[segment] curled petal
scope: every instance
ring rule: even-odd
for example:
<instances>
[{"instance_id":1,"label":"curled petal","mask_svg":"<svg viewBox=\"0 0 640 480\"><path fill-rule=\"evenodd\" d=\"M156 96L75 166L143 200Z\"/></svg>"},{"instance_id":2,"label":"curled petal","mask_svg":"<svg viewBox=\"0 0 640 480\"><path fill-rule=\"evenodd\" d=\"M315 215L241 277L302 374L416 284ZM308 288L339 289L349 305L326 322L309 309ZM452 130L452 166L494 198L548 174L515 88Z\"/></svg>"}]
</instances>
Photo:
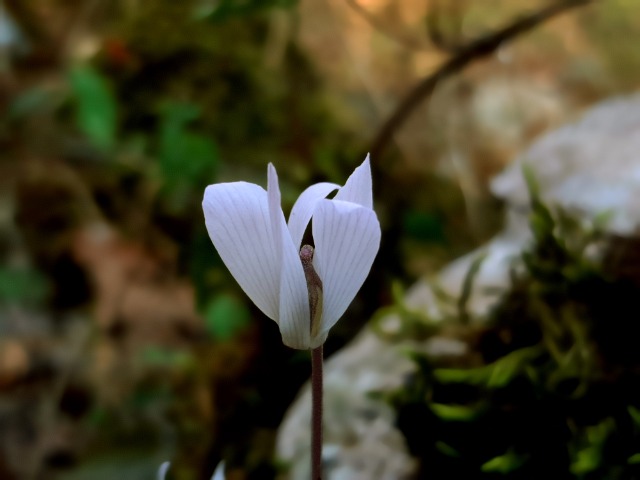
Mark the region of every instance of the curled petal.
<instances>
[{"instance_id":1,"label":"curled petal","mask_svg":"<svg viewBox=\"0 0 640 480\"><path fill-rule=\"evenodd\" d=\"M373 209L372 188L372 181L369 154L368 154L363 163L358 167L354 171L348 179L344 186L339 190L334 199L342 201L355 203L369 209Z\"/></svg>"},{"instance_id":2,"label":"curled petal","mask_svg":"<svg viewBox=\"0 0 640 480\"><path fill-rule=\"evenodd\" d=\"M220 462L217 467L212 477L211 476L211 480L225 480L225 473L224 462Z\"/></svg>"},{"instance_id":3,"label":"curled petal","mask_svg":"<svg viewBox=\"0 0 640 480\"><path fill-rule=\"evenodd\" d=\"M289 217L288 226L291 237L296 248L300 249L303 236L318 201L325 198L333 191L341 187L336 184L324 182L309 186L298 198L292 209Z\"/></svg>"},{"instance_id":4,"label":"curled petal","mask_svg":"<svg viewBox=\"0 0 640 480\"><path fill-rule=\"evenodd\" d=\"M203 208L206 226L210 237L221 258L242 289L263 313L273 320L278 320L280 265L278 261L278 251L272 233L267 194L265 190L257 185L244 182L234 182L211 185L206 188L203 201Z\"/></svg>"},{"instance_id":5,"label":"curled petal","mask_svg":"<svg viewBox=\"0 0 640 480\"><path fill-rule=\"evenodd\" d=\"M281 207L281 197L277 173L273 164L268 163L268 178L267 195L269 215L269 235L271 236L274 246L276 264L281 265L283 253L283 238L281 224L285 222L283 213ZM278 284L281 276L281 269L279 269L277 274Z\"/></svg>"},{"instance_id":6,"label":"curled petal","mask_svg":"<svg viewBox=\"0 0 640 480\"><path fill-rule=\"evenodd\" d=\"M315 245L314 266L323 283L324 298L321 334L326 334L344 313L366 279L379 248L381 235L380 225L374 211L354 203L334 200L321 200L316 207L312 229Z\"/></svg>"},{"instance_id":7,"label":"curled petal","mask_svg":"<svg viewBox=\"0 0 640 480\"><path fill-rule=\"evenodd\" d=\"M170 467L170 462L167 461L162 463L158 470L157 476L157 480L165 480L165 477L167 472Z\"/></svg>"},{"instance_id":8,"label":"curled petal","mask_svg":"<svg viewBox=\"0 0 640 480\"><path fill-rule=\"evenodd\" d=\"M269 163L268 172L268 198L271 225L270 226L276 251L275 256L280 267L279 282L279 304L278 321L283 341L289 347L299 349L308 349L310 342L310 319L308 293L304 273L298 251L294 244L284 219L281 207L281 201L277 174L273 165Z\"/></svg>"}]
</instances>

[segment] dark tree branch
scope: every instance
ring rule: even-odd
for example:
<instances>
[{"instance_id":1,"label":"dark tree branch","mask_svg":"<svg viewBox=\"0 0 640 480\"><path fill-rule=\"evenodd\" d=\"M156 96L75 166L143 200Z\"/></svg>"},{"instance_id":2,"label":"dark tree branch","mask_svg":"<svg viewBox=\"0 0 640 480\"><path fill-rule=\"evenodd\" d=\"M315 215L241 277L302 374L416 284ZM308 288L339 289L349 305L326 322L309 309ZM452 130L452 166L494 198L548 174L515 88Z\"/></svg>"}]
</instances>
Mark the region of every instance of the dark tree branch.
<instances>
[{"instance_id":1,"label":"dark tree branch","mask_svg":"<svg viewBox=\"0 0 640 480\"><path fill-rule=\"evenodd\" d=\"M473 41L461 49L433 73L419 82L404 98L390 117L385 121L372 141L372 145L369 151L372 157L377 158L382 154L397 129L401 127L416 107L423 101L430 96L438 83L460 71L473 61L491 54L499 48L503 43L529 31L553 17L570 9L588 4L595 0L565 0L551 5L517 20L510 25L498 31Z\"/></svg>"}]
</instances>

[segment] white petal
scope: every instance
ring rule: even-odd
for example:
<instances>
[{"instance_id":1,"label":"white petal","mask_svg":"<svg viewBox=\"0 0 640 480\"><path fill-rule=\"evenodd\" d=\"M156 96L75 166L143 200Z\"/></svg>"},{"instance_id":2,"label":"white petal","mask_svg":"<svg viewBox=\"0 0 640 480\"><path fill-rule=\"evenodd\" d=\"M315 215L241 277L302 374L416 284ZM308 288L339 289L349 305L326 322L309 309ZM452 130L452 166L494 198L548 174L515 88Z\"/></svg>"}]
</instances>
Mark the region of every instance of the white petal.
<instances>
[{"instance_id":1,"label":"white petal","mask_svg":"<svg viewBox=\"0 0 640 480\"><path fill-rule=\"evenodd\" d=\"M274 242L278 251L276 256L281 267L281 274L279 282L279 312L278 321L283 341L289 347L299 349L308 349L310 342L310 319L308 291L298 249L294 245L283 215L277 174L273 165L269 163L268 172L268 186L269 206Z\"/></svg>"},{"instance_id":2,"label":"white petal","mask_svg":"<svg viewBox=\"0 0 640 480\"><path fill-rule=\"evenodd\" d=\"M269 216L269 228L274 244L276 264L281 265L283 252L282 253L283 237L280 226L284 221L284 216L281 207L281 197L278 180L277 173L273 165L269 162L268 167L268 181L267 192ZM278 270L278 280L280 279L281 269Z\"/></svg>"},{"instance_id":3,"label":"white petal","mask_svg":"<svg viewBox=\"0 0 640 480\"><path fill-rule=\"evenodd\" d=\"M313 218L313 236L315 245L314 266L323 283L323 312L321 333L326 333L341 317L366 279L379 248L381 232L379 223L374 210L352 203L333 200L321 200L317 205Z\"/></svg>"},{"instance_id":4,"label":"white petal","mask_svg":"<svg viewBox=\"0 0 640 480\"><path fill-rule=\"evenodd\" d=\"M372 181L369 154L364 161L351 175L343 187L339 190L334 199L358 204L369 209L373 209L372 188Z\"/></svg>"},{"instance_id":5,"label":"white petal","mask_svg":"<svg viewBox=\"0 0 640 480\"><path fill-rule=\"evenodd\" d=\"M166 461L168 462L163 462L159 468L157 475L157 480L165 480L166 473L168 470L170 466L170 462Z\"/></svg>"},{"instance_id":6,"label":"white petal","mask_svg":"<svg viewBox=\"0 0 640 480\"><path fill-rule=\"evenodd\" d=\"M203 207L206 226L210 237L221 258L240 286L261 311L270 318L277 321L278 315L280 264L277 259L278 252L271 231L267 192L260 186L244 182L234 182L211 185L206 188L203 201Z\"/></svg>"},{"instance_id":7,"label":"white petal","mask_svg":"<svg viewBox=\"0 0 640 480\"><path fill-rule=\"evenodd\" d=\"M225 475L224 462L220 462L217 467L212 477L211 476L211 480L225 480Z\"/></svg>"},{"instance_id":8,"label":"white petal","mask_svg":"<svg viewBox=\"0 0 640 480\"><path fill-rule=\"evenodd\" d=\"M322 182L311 186L304 190L297 200L292 209L289 217L288 226L294 244L299 250L303 236L318 201L328 196L332 191L341 188L337 184Z\"/></svg>"}]
</instances>

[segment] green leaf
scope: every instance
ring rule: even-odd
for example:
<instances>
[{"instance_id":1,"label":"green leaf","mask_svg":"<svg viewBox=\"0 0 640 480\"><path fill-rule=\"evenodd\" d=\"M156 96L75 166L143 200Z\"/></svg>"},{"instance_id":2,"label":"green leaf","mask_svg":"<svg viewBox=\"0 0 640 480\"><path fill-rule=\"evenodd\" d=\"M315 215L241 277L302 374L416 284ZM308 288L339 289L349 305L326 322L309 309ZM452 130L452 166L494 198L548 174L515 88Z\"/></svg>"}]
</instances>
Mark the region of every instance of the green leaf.
<instances>
[{"instance_id":1,"label":"green leaf","mask_svg":"<svg viewBox=\"0 0 640 480\"><path fill-rule=\"evenodd\" d=\"M404 214L402 219L403 229L407 236L420 241L432 243L441 244L446 241L442 219L436 215L431 213L415 210L410 210Z\"/></svg>"},{"instance_id":2,"label":"green leaf","mask_svg":"<svg viewBox=\"0 0 640 480\"><path fill-rule=\"evenodd\" d=\"M394 303L402 306L405 302L406 295L406 291L402 284L399 280L393 280L391 286L391 292Z\"/></svg>"},{"instance_id":3,"label":"green leaf","mask_svg":"<svg viewBox=\"0 0 640 480\"><path fill-rule=\"evenodd\" d=\"M435 415L444 421L453 422L470 422L477 418L481 413L478 409L460 405L451 405L434 403L430 403L429 406Z\"/></svg>"},{"instance_id":4,"label":"green leaf","mask_svg":"<svg viewBox=\"0 0 640 480\"><path fill-rule=\"evenodd\" d=\"M525 369L528 364L540 354L540 349L535 347L530 347L517 350L501 358L495 362L489 365L490 369L490 373L487 384L488 388L497 388L505 386L509 383Z\"/></svg>"},{"instance_id":5,"label":"green leaf","mask_svg":"<svg viewBox=\"0 0 640 480\"><path fill-rule=\"evenodd\" d=\"M112 479L126 480L155 479L157 470L162 460L153 452L144 452L131 449L125 452L114 451L96 458L90 459L76 467L71 471L64 471L55 477L59 480L114 480Z\"/></svg>"},{"instance_id":6,"label":"green leaf","mask_svg":"<svg viewBox=\"0 0 640 480\"><path fill-rule=\"evenodd\" d=\"M46 277L36 270L27 268L22 268L0 267L0 303L21 303L36 304L40 303L45 299L49 292L50 286L47 281Z\"/></svg>"},{"instance_id":7,"label":"green leaf","mask_svg":"<svg viewBox=\"0 0 640 480\"><path fill-rule=\"evenodd\" d=\"M575 460L571 466L571 471L577 475L582 475L596 470L600 463L601 459L601 453L596 447L589 447L578 452Z\"/></svg>"},{"instance_id":8,"label":"green leaf","mask_svg":"<svg viewBox=\"0 0 640 480\"><path fill-rule=\"evenodd\" d=\"M232 338L247 327L251 322L251 316L249 311L244 304L231 295L225 294L221 294L214 298L208 305L205 310L205 327L207 332L213 337L219 340L228 340Z\"/></svg>"},{"instance_id":9,"label":"green leaf","mask_svg":"<svg viewBox=\"0 0 640 480\"><path fill-rule=\"evenodd\" d=\"M151 346L144 349L141 353L143 362L150 366L186 368L193 363L193 357L188 352L159 347L155 346Z\"/></svg>"},{"instance_id":10,"label":"green leaf","mask_svg":"<svg viewBox=\"0 0 640 480\"><path fill-rule=\"evenodd\" d=\"M461 455L458 451L449 445L444 442L438 440L435 444L435 448L439 451L445 455L452 457L460 457Z\"/></svg>"},{"instance_id":11,"label":"green leaf","mask_svg":"<svg viewBox=\"0 0 640 480\"><path fill-rule=\"evenodd\" d=\"M6 113L8 119L13 120L18 120L38 113L49 108L57 102L54 94L46 89L35 87L27 90L20 94L10 103Z\"/></svg>"},{"instance_id":12,"label":"green leaf","mask_svg":"<svg viewBox=\"0 0 640 480\"><path fill-rule=\"evenodd\" d=\"M445 384L458 383L462 383L494 389L504 387L525 370L530 363L541 354L541 350L539 347L534 346L520 349L510 353L489 365L473 369L435 369L433 372L434 378L438 381Z\"/></svg>"},{"instance_id":13,"label":"green leaf","mask_svg":"<svg viewBox=\"0 0 640 480\"><path fill-rule=\"evenodd\" d=\"M630 405L629 405L627 409L631 417L636 428L640 428L640 410L634 406Z\"/></svg>"},{"instance_id":14,"label":"green leaf","mask_svg":"<svg viewBox=\"0 0 640 480\"><path fill-rule=\"evenodd\" d=\"M609 436L615 429L615 422L612 418L608 418L597 425L586 428L587 443L585 447L578 451L571 466L571 471L577 475L582 475L594 471L601 465L603 458L603 452L605 444Z\"/></svg>"},{"instance_id":15,"label":"green leaf","mask_svg":"<svg viewBox=\"0 0 640 480\"><path fill-rule=\"evenodd\" d=\"M202 187L212 181L215 170L219 162L219 156L216 146L208 137L187 130L188 124L200 116L200 108L188 103L170 102L162 106L159 136L159 164L164 184L164 194L168 197L170 205L178 210L188 205L191 194L197 190L199 195Z\"/></svg>"},{"instance_id":16,"label":"green leaf","mask_svg":"<svg viewBox=\"0 0 640 480\"><path fill-rule=\"evenodd\" d=\"M481 467L482 472L492 473L507 474L517 470L524 462L526 458L522 455L516 455L512 450L502 455L495 457L485 463Z\"/></svg>"},{"instance_id":17,"label":"green leaf","mask_svg":"<svg viewBox=\"0 0 640 480\"><path fill-rule=\"evenodd\" d=\"M433 369L433 377L440 383L445 384L468 384L476 386L486 384L490 373L488 367L478 367L480 368L468 369L444 368Z\"/></svg>"},{"instance_id":18,"label":"green leaf","mask_svg":"<svg viewBox=\"0 0 640 480\"><path fill-rule=\"evenodd\" d=\"M216 6L212 10L203 12L197 12L197 17L207 19L216 22L220 22L236 16L244 16L270 8L290 8L296 4L299 0L220 0L215 3Z\"/></svg>"},{"instance_id":19,"label":"green leaf","mask_svg":"<svg viewBox=\"0 0 640 480\"><path fill-rule=\"evenodd\" d=\"M114 146L116 138L117 122L117 105L116 100L104 77L93 67L86 65L77 65L70 70L69 78L76 104L76 122L80 130L99 148L108 149Z\"/></svg>"},{"instance_id":20,"label":"green leaf","mask_svg":"<svg viewBox=\"0 0 640 480\"><path fill-rule=\"evenodd\" d=\"M469 323L470 317L467 308L468 301L471 297L475 279L480 270L487 255L486 253L482 253L473 260L464 279L461 293L457 303L459 319L461 323Z\"/></svg>"}]
</instances>

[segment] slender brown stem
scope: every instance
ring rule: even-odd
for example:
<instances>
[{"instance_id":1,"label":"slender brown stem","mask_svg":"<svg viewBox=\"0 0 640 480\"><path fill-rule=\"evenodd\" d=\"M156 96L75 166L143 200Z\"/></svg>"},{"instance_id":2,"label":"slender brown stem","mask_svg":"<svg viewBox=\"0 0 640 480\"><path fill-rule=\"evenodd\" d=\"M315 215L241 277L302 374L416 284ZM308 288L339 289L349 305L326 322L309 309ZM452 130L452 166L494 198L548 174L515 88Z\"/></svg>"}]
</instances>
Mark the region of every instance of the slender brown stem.
<instances>
[{"instance_id":1,"label":"slender brown stem","mask_svg":"<svg viewBox=\"0 0 640 480\"><path fill-rule=\"evenodd\" d=\"M321 480L322 476L322 459L323 413L323 345L311 350L312 360L312 376L311 380L312 394L312 428L311 451L311 480Z\"/></svg>"}]
</instances>

